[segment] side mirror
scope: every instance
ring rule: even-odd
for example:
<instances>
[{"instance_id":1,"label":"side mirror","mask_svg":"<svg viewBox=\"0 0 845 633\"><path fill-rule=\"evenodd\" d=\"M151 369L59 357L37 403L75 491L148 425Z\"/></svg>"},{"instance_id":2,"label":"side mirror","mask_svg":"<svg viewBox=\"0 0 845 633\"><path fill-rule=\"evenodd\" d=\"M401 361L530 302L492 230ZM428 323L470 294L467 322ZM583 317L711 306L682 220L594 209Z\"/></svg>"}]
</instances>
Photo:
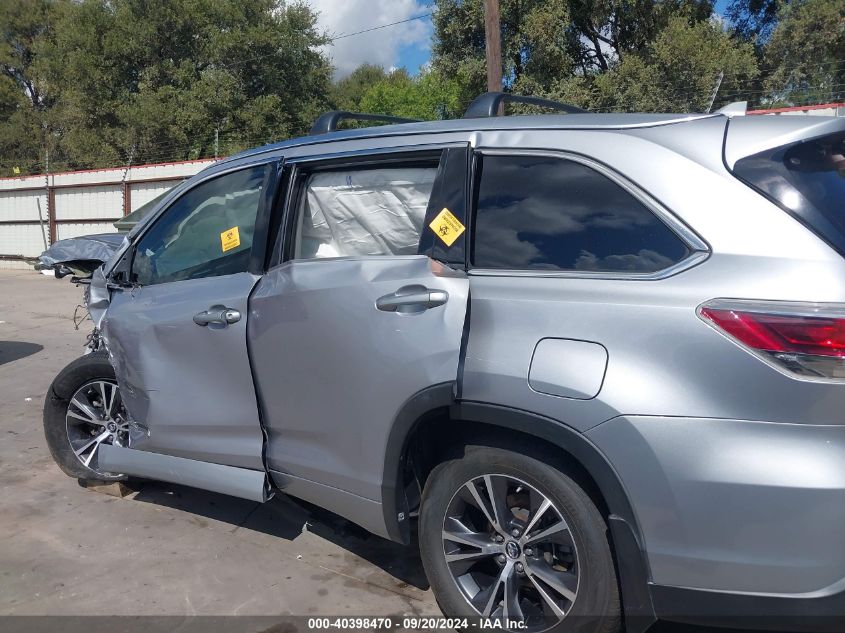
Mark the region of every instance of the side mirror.
<instances>
[{"instance_id":1,"label":"side mirror","mask_svg":"<svg viewBox=\"0 0 845 633\"><path fill-rule=\"evenodd\" d=\"M73 271L68 267L62 264L55 264L54 267L54 274L57 279L61 279L69 275L73 275Z\"/></svg>"}]
</instances>

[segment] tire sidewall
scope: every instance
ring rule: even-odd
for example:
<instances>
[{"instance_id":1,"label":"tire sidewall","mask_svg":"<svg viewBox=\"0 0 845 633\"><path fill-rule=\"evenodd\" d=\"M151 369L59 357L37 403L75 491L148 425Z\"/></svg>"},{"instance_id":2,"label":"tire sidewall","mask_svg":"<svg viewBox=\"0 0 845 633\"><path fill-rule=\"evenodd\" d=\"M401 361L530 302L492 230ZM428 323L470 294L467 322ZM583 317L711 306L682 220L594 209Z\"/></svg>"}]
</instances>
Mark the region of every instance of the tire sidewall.
<instances>
[{"instance_id":1,"label":"tire sidewall","mask_svg":"<svg viewBox=\"0 0 845 633\"><path fill-rule=\"evenodd\" d=\"M551 631L614 631L619 618L619 600L615 570L608 543L607 526L587 494L570 477L541 461L518 453L487 447L468 447L464 457L442 463L434 469L426 482L420 516L419 538L423 564L439 605L447 616L478 616L465 599L452 578L445 561L441 536L445 513L454 494L465 483L484 474L499 474L513 477L533 486L548 498L561 513L573 536L578 556L579 582L576 600L566 618Z\"/></svg>"},{"instance_id":2,"label":"tire sidewall","mask_svg":"<svg viewBox=\"0 0 845 633\"><path fill-rule=\"evenodd\" d=\"M106 353L98 351L83 356L73 361L58 374L48 390L44 403L43 422L46 441L53 459L64 473L75 478L94 481L120 481L126 479L125 475L96 472L80 463L72 449L67 435L66 418L69 401L80 387L89 382L100 379L115 381L115 375Z\"/></svg>"}]
</instances>

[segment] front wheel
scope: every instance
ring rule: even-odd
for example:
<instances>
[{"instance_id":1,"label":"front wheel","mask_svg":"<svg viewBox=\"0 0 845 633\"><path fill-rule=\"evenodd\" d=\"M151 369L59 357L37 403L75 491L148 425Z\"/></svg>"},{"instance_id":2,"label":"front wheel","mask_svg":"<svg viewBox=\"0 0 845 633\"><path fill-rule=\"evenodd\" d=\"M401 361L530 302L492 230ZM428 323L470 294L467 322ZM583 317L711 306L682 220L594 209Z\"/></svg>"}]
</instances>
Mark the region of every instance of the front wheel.
<instances>
[{"instance_id":1,"label":"front wheel","mask_svg":"<svg viewBox=\"0 0 845 633\"><path fill-rule=\"evenodd\" d=\"M440 607L447 617L482 617L500 621L503 628L534 631L582 631L586 633L615 633L621 630L620 607L616 576L607 536L607 526L589 496L573 479L546 463L520 453L489 447L467 447L464 457L439 464L428 477L423 494L420 517L420 547L426 573Z\"/></svg>"},{"instance_id":2,"label":"front wheel","mask_svg":"<svg viewBox=\"0 0 845 633\"><path fill-rule=\"evenodd\" d=\"M128 422L113 369L105 352L96 351L75 360L62 370L54 380L45 399L43 421L46 440L54 461L69 476L92 481L116 481L125 479L124 475L105 472L98 467L98 455L101 444L128 445Z\"/></svg>"}]
</instances>

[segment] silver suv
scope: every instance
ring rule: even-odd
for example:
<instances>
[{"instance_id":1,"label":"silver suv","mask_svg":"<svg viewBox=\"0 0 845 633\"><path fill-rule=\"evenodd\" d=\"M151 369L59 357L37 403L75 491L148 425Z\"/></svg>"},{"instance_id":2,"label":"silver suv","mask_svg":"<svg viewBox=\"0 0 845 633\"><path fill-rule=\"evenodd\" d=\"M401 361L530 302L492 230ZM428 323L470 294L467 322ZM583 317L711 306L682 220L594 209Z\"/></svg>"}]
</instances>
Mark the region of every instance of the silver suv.
<instances>
[{"instance_id":1,"label":"silver suv","mask_svg":"<svg viewBox=\"0 0 845 633\"><path fill-rule=\"evenodd\" d=\"M150 477L264 502L277 490L324 507L385 538L408 544L415 525L428 580L444 613L472 629L470 618L489 617L515 628L643 632L659 619L752 628L842 631L845 613L845 119L745 116L734 107L710 115L594 114L556 103L567 114L496 117L503 94L481 96L462 120L335 130L347 113L324 114L310 136L248 151L220 162L172 190L91 279L92 351L60 372L46 399L44 424L53 456L66 474L90 480Z\"/></svg>"}]
</instances>

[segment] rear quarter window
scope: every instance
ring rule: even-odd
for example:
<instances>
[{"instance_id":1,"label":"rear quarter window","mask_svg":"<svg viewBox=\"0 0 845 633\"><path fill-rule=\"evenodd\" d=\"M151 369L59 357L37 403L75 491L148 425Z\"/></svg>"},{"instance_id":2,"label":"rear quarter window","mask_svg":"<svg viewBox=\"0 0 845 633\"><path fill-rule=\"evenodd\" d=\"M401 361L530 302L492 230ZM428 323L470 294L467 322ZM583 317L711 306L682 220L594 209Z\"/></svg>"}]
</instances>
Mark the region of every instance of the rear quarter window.
<instances>
[{"instance_id":1,"label":"rear quarter window","mask_svg":"<svg viewBox=\"0 0 845 633\"><path fill-rule=\"evenodd\" d=\"M736 161L733 171L738 178L765 195L801 221L840 252L845 255L845 131L771 149Z\"/></svg>"},{"instance_id":2,"label":"rear quarter window","mask_svg":"<svg viewBox=\"0 0 845 633\"><path fill-rule=\"evenodd\" d=\"M638 199L621 186L597 170L578 162L558 157L523 155L486 155L481 158L481 174L477 184L472 265L481 268L549 271L568 271L630 273L651 273L668 268L686 258L690 252L685 242Z\"/></svg>"}]
</instances>

